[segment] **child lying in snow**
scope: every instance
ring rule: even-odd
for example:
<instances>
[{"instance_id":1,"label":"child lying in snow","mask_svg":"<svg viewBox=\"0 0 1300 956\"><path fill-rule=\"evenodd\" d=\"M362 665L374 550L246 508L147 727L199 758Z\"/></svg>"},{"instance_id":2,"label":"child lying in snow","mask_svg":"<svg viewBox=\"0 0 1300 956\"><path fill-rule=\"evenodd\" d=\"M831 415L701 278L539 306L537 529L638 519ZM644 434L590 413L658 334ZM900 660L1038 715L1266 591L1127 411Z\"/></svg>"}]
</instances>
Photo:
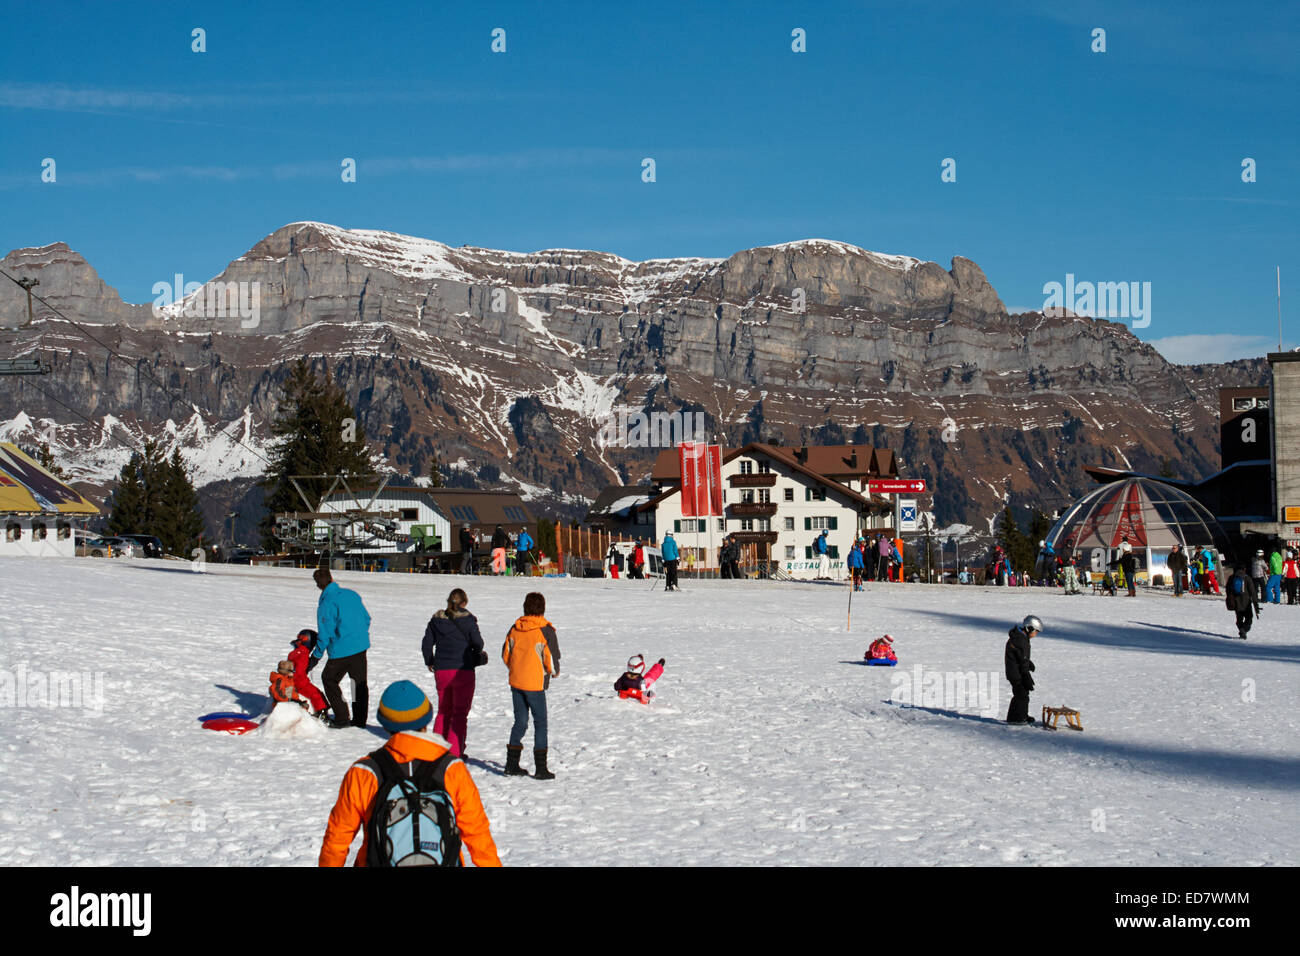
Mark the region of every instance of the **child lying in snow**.
<instances>
[{"instance_id":1,"label":"child lying in snow","mask_svg":"<svg viewBox=\"0 0 1300 956\"><path fill-rule=\"evenodd\" d=\"M641 654L631 656L627 663L627 670L616 682L614 687L621 699L635 699L645 704L655 696L650 687L661 677L666 662L662 658L645 673L645 661Z\"/></svg>"}]
</instances>

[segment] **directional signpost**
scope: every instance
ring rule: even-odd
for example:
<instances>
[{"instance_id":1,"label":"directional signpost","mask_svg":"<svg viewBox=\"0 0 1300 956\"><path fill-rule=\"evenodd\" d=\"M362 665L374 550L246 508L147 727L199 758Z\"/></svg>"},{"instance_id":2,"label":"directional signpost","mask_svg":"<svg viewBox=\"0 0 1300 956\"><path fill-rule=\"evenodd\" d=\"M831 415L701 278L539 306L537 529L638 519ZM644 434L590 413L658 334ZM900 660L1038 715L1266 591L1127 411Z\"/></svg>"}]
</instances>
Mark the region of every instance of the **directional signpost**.
<instances>
[{"instance_id":1,"label":"directional signpost","mask_svg":"<svg viewBox=\"0 0 1300 956\"><path fill-rule=\"evenodd\" d=\"M926 489L926 482L922 479L881 479L879 480L869 480L867 484L868 493L875 494L925 493Z\"/></svg>"}]
</instances>

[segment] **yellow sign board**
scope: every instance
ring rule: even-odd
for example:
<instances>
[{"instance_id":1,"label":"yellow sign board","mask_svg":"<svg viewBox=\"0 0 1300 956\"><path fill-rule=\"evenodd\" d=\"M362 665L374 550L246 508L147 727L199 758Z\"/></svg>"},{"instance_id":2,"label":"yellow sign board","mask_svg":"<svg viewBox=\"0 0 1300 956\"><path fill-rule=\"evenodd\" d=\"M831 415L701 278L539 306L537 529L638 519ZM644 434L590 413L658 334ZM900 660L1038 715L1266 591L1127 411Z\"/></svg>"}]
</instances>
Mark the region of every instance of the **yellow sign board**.
<instances>
[{"instance_id":1,"label":"yellow sign board","mask_svg":"<svg viewBox=\"0 0 1300 956\"><path fill-rule=\"evenodd\" d=\"M1283 521L1288 523L1295 522L1300 522L1300 506L1288 506L1283 508Z\"/></svg>"}]
</instances>

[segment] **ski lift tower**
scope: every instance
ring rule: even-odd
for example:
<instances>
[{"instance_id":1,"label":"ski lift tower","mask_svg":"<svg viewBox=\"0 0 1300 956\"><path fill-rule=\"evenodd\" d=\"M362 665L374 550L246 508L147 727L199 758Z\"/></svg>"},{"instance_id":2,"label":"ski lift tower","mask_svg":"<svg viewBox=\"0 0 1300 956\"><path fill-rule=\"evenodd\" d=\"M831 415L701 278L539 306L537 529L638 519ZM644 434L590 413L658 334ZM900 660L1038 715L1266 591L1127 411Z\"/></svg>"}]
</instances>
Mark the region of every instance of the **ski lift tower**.
<instances>
[{"instance_id":1,"label":"ski lift tower","mask_svg":"<svg viewBox=\"0 0 1300 956\"><path fill-rule=\"evenodd\" d=\"M51 366L40 361L40 359L0 358L0 375L40 375L49 374L52 370ZM28 278L14 280L23 288L27 296L27 320L18 328L25 329L32 325L33 321L32 298L32 289L39 284L39 280Z\"/></svg>"},{"instance_id":2,"label":"ski lift tower","mask_svg":"<svg viewBox=\"0 0 1300 956\"><path fill-rule=\"evenodd\" d=\"M286 544L317 554L325 553L327 565L332 563L332 554L340 540L343 530L359 524L364 527L367 523L396 523L400 513L396 511L376 511L373 506L390 480L391 474L384 477L364 507L326 511L324 506L330 495L340 488L353 502L362 500L348 486L349 475L344 474L326 475L297 475L287 476L306 507L305 512L282 512L275 515L275 537ZM317 503L313 503L298 480L329 480L330 484ZM326 524L327 534L323 540L316 535L315 528L318 523ZM345 536L343 542L352 544L352 536Z\"/></svg>"}]
</instances>

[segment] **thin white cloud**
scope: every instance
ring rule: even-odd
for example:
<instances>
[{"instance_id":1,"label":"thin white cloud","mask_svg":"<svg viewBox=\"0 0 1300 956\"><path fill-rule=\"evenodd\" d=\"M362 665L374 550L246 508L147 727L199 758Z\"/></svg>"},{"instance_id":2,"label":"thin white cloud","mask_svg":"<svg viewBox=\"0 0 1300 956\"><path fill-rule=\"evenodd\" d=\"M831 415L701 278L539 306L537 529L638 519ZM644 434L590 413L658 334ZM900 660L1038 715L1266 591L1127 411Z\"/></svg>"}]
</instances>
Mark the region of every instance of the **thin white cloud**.
<instances>
[{"instance_id":1,"label":"thin white cloud","mask_svg":"<svg viewBox=\"0 0 1300 956\"><path fill-rule=\"evenodd\" d=\"M1277 350L1277 340L1263 335L1220 334L1188 334L1148 340L1148 344L1154 347L1169 361L1176 364L1194 364L1217 363L1247 358L1262 358L1265 354Z\"/></svg>"},{"instance_id":2,"label":"thin white cloud","mask_svg":"<svg viewBox=\"0 0 1300 956\"><path fill-rule=\"evenodd\" d=\"M503 91L475 91L423 88L411 89L287 91L282 89L264 88L198 93L176 92L163 90L78 88L54 84L26 84L0 83L0 108L64 112L120 112L143 111L162 112L192 110L275 108L290 106L328 106L371 105L382 102L420 102L432 100L491 99L519 98Z\"/></svg>"}]
</instances>

